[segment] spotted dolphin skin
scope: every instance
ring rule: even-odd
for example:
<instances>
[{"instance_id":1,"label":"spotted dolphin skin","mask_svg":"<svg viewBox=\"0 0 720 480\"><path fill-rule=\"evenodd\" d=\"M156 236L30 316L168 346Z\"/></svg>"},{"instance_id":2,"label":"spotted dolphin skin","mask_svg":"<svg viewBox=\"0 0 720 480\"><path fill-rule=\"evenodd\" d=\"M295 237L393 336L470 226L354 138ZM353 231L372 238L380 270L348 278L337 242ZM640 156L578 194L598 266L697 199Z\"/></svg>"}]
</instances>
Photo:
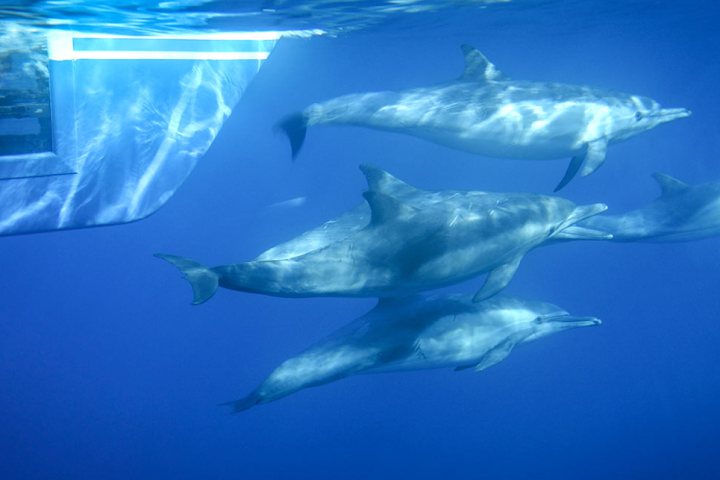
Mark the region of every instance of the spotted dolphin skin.
<instances>
[{"instance_id":1,"label":"spotted dolphin skin","mask_svg":"<svg viewBox=\"0 0 720 480\"><path fill-rule=\"evenodd\" d=\"M690 185L667 174L657 173L653 175L661 190L660 196L646 206L617 215L601 215L583 222L588 228L598 228L613 234L612 240L622 242L674 242L696 240L720 235L720 182L710 182L698 185Z\"/></svg>"},{"instance_id":2,"label":"spotted dolphin skin","mask_svg":"<svg viewBox=\"0 0 720 480\"><path fill-rule=\"evenodd\" d=\"M370 221L365 227L352 230L345 238L322 239L317 248L313 248L312 239L294 242L294 255L281 252L266 253L254 261L208 268L194 261L173 255L156 254L180 269L192 286L195 304L202 303L211 297L219 286L234 290L286 297L341 296L358 297L384 297L401 296L451 285L488 272L485 282L475 296L476 301L488 298L501 290L510 282L524 255L538 245L551 240L607 237L604 233L574 226L580 221L604 211L607 207L602 204L578 206L563 198L527 193L492 193L477 191L424 192L402 183L415 194L398 195L398 180L387 173L370 167L364 167L370 189L364 194L370 210Z\"/></svg>"},{"instance_id":3,"label":"spotted dolphin skin","mask_svg":"<svg viewBox=\"0 0 720 480\"><path fill-rule=\"evenodd\" d=\"M390 372L451 367L460 370L471 368L481 371L501 361L508 356L515 346L554 333L572 328L599 325L601 321L593 317L577 317L552 304L500 296L474 304L469 296L457 295L444 295L427 298L418 296L401 299L384 299L371 311L298 355L285 361L277 368L247 397L228 404L237 412L284 397L305 388L322 385L356 374Z\"/></svg>"},{"instance_id":4,"label":"spotted dolphin skin","mask_svg":"<svg viewBox=\"0 0 720 480\"><path fill-rule=\"evenodd\" d=\"M608 144L626 139L666 122L689 116L691 112L682 108L661 108L657 102L648 98L584 86L509 80L480 51L464 44L465 70L457 80L437 85L394 92L388 91L346 95L311 105L302 111L285 118L278 126L289 136L293 158L297 155L304 141L307 127L317 125L352 125L408 134L456 149L489 157L537 160L572 158L568 168L556 191L565 186L578 172L583 176L589 175L604 162Z\"/></svg>"}]
</instances>

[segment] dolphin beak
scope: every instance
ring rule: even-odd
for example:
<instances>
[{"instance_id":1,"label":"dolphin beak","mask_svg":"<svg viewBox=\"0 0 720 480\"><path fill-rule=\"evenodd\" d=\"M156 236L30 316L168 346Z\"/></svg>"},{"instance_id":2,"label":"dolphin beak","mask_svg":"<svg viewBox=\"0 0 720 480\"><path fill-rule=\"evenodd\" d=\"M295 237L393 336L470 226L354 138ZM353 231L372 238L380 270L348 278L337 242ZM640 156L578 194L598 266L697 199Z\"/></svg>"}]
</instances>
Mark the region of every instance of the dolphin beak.
<instances>
[{"instance_id":1,"label":"dolphin beak","mask_svg":"<svg viewBox=\"0 0 720 480\"><path fill-rule=\"evenodd\" d=\"M659 123L665 123L674 120L691 116L691 111L687 109L683 108L668 108L666 109L662 109L653 115Z\"/></svg>"},{"instance_id":2,"label":"dolphin beak","mask_svg":"<svg viewBox=\"0 0 720 480\"><path fill-rule=\"evenodd\" d=\"M543 322L553 322L562 324L566 328L593 326L601 325L602 321L596 317L586 316L577 316L566 314L561 315L550 315L543 318Z\"/></svg>"},{"instance_id":3,"label":"dolphin beak","mask_svg":"<svg viewBox=\"0 0 720 480\"><path fill-rule=\"evenodd\" d=\"M579 233L583 229L579 226L574 232L569 229L567 236L563 236L561 233L567 230L575 224L605 211L608 209L607 205L600 203L580 206L575 207L571 213L558 227L550 237L554 239L577 239L573 235L573 233ZM609 239L613 237L605 232L595 232L589 237L596 239L600 236L604 239ZM586 238L585 235L579 238Z\"/></svg>"},{"instance_id":4,"label":"dolphin beak","mask_svg":"<svg viewBox=\"0 0 720 480\"><path fill-rule=\"evenodd\" d=\"M614 237L612 234L607 232L577 225L572 225L565 228L555 234L552 239L556 240L610 240Z\"/></svg>"}]
</instances>

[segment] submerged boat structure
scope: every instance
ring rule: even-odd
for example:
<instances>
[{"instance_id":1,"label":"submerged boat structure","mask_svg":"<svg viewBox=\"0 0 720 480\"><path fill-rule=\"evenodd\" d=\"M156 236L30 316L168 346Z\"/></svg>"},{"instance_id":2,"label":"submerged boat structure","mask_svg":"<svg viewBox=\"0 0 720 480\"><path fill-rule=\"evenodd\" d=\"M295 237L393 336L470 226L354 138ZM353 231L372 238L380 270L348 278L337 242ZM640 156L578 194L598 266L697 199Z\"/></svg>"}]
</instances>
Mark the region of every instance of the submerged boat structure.
<instances>
[{"instance_id":1,"label":"submerged boat structure","mask_svg":"<svg viewBox=\"0 0 720 480\"><path fill-rule=\"evenodd\" d=\"M146 217L162 206L177 190L212 143L230 113L280 37L279 32L247 32L197 35L123 36L61 31L37 32L20 46L0 51L0 227L0 235L7 235L131 222Z\"/></svg>"}]
</instances>

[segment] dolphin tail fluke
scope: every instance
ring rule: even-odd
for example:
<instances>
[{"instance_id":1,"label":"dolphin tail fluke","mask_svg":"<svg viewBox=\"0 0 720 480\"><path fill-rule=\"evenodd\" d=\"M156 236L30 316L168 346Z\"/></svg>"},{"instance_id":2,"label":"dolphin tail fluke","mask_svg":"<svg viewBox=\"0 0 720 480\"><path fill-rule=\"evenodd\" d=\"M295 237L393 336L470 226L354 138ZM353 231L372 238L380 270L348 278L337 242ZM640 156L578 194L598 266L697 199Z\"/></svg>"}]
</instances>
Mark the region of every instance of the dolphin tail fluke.
<instances>
[{"instance_id":1,"label":"dolphin tail fluke","mask_svg":"<svg viewBox=\"0 0 720 480\"><path fill-rule=\"evenodd\" d=\"M167 261L175 266L182 272L184 277L191 285L193 292L193 305L201 304L211 298L217 290L219 283L219 278L216 272L209 268L197 262L178 256L162 254L155 254L156 257Z\"/></svg>"},{"instance_id":2,"label":"dolphin tail fluke","mask_svg":"<svg viewBox=\"0 0 720 480\"><path fill-rule=\"evenodd\" d=\"M277 124L276 128L283 131L287 136L290 143L292 154L292 159L294 160L298 154L305 140L307 127L307 121L305 117L302 113L296 113L288 116L283 119Z\"/></svg>"},{"instance_id":3,"label":"dolphin tail fluke","mask_svg":"<svg viewBox=\"0 0 720 480\"><path fill-rule=\"evenodd\" d=\"M225 407L230 407L231 409L230 413L232 414L239 413L248 409L260 403L261 397L257 393L253 393L239 400L235 400L218 404L218 406Z\"/></svg>"}]
</instances>

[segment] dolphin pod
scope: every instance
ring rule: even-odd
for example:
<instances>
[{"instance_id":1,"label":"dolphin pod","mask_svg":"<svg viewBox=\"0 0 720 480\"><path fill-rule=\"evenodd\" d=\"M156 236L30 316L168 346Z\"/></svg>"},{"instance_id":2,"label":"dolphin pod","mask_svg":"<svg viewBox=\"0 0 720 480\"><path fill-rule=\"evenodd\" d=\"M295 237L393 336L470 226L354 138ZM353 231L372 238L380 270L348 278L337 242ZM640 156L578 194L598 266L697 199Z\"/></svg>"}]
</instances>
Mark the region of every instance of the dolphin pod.
<instances>
[{"instance_id":1,"label":"dolphin pod","mask_svg":"<svg viewBox=\"0 0 720 480\"><path fill-rule=\"evenodd\" d=\"M530 301L499 295L479 303L475 303L466 295L442 295L428 298L420 296L404 298L381 299L372 310L301 353L283 362L247 397L227 404L237 413L256 405L273 401L305 388L329 383L352 375L452 367L458 370L470 368L481 371L501 361L509 355L515 346L567 329L601 324L597 318L573 316L559 307L548 303Z\"/></svg>"},{"instance_id":2,"label":"dolphin pod","mask_svg":"<svg viewBox=\"0 0 720 480\"><path fill-rule=\"evenodd\" d=\"M296 247L296 256L266 253L254 261L208 268L194 261L173 255L156 254L180 269L193 288L193 304L202 303L211 297L219 286L235 290L287 297L338 296L361 297L384 297L401 296L455 284L487 272L486 281L474 297L474 302L486 299L502 290L511 281L525 253L547 241L606 238L607 234L574 225L608 208L603 204L579 206L563 198L529 193L493 193L478 191L454 191L426 192L409 186L381 170L364 166L369 188L364 194L371 215L368 224L351 232L345 237L326 242L307 242L302 238L291 241Z\"/></svg>"},{"instance_id":3,"label":"dolphin pod","mask_svg":"<svg viewBox=\"0 0 720 480\"><path fill-rule=\"evenodd\" d=\"M344 214L265 251L251 261L212 267L175 255L155 254L177 267L192 286L194 305L207 301L220 288L285 297L339 296L379 298L377 307L299 354L284 361L247 397L228 403L236 413L286 396L305 388L325 384L351 375L448 367L481 371L505 359L515 346L562 330L601 324L596 317L576 317L552 304L496 295L509 284L525 254L538 246L574 240L604 240L626 242L667 242L698 239L720 234L720 182L691 186L666 174L654 174L662 195L644 207L621 214L603 214L607 207L601 203L579 206L564 198L532 193L494 193L482 191L421 190L375 167L360 166L368 184L364 202ZM665 109L649 98L581 86L509 80L475 48L464 46L465 70L458 79L439 85L396 92L382 92L347 95L309 106L279 123L289 138L294 159L302 146L309 126L324 124L358 125L412 135L457 149L493 157L539 160L571 156L571 163L555 191L565 186L576 174L589 175L603 163L608 145L628 138L666 122L691 115L685 108ZM422 292L458 283L487 273L483 286L473 295L444 294L425 297Z\"/></svg>"},{"instance_id":4,"label":"dolphin pod","mask_svg":"<svg viewBox=\"0 0 720 480\"><path fill-rule=\"evenodd\" d=\"M555 189L560 190L579 172L581 176L590 175L604 162L608 145L629 138L663 123L689 116L691 111L683 108L664 108L649 98L585 86L512 80L507 77L477 49L464 44L465 69L461 76L453 81L401 91L390 91L350 94L313 104L281 121L278 126L288 135L294 159L303 145L307 127L317 125L351 125L407 134L459 150L490 157L535 160L571 158L566 173Z\"/></svg>"}]
</instances>

